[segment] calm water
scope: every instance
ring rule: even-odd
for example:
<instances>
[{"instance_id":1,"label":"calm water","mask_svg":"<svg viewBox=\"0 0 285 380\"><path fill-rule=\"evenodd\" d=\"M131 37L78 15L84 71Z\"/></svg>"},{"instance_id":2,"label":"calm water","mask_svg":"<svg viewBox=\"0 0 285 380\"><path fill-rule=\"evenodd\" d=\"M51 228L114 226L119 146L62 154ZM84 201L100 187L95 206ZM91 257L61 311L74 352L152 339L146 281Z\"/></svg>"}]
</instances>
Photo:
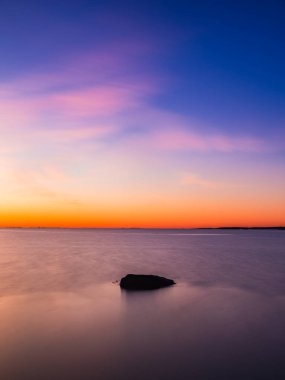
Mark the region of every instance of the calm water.
<instances>
[{"instance_id":1,"label":"calm water","mask_svg":"<svg viewBox=\"0 0 285 380\"><path fill-rule=\"evenodd\" d=\"M0 380L64 380L161 379L165 380L258 379L285 379L285 231L243 231L181 230L32 230L0 230ZM128 273L153 273L176 279L177 286L152 292L129 293L121 291L116 281Z\"/></svg>"}]
</instances>

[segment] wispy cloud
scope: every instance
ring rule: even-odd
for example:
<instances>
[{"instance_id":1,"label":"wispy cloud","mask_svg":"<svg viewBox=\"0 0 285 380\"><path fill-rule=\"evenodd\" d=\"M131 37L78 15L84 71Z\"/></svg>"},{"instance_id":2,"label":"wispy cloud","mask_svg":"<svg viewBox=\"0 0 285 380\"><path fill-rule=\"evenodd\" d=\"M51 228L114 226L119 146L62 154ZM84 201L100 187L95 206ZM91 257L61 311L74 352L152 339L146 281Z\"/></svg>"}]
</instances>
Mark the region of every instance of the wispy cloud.
<instances>
[{"instance_id":1,"label":"wispy cloud","mask_svg":"<svg viewBox=\"0 0 285 380\"><path fill-rule=\"evenodd\" d=\"M5 162L11 173L17 172L12 181L6 169L1 179L2 185L7 188L7 193L12 193L13 189L23 193L28 192L55 199L68 199L72 202L89 186L97 187L106 190L105 176L116 178L116 168L113 163L118 161L122 163L124 173L131 171L132 163L141 161L144 156L150 163L152 158L161 155L165 161L173 165L173 157L185 152L216 153L250 152L258 153L273 149L280 149L280 145L263 141L257 137L232 135L216 128L217 133L204 132L210 128L203 128L203 121L197 125L192 119L163 109L153 102L153 96L163 91L160 81L139 71L141 51L139 47L131 44L123 47L118 55L118 49L113 47L102 52L91 52L75 58L50 72L32 74L0 84L0 155L5 157ZM213 189L230 185L210 180L190 172L181 174L180 183L186 186L201 186ZM149 181L156 180L143 173L145 169L138 163L138 171L142 170L141 177ZM62 175L62 167L68 168L69 180ZM78 186L78 195L73 195L72 189ZM131 182L125 173L122 181ZM83 181L78 173L86 173ZM92 174L93 167L97 167L96 173ZM46 169L50 164L54 169ZM148 47L143 46L144 53Z\"/></svg>"},{"instance_id":2,"label":"wispy cloud","mask_svg":"<svg viewBox=\"0 0 285 380\"><path fill-rule=\"evenodd\" d=\"M141 52L151 48L142 45L140 49L136 44L126 44L120 48L113 46L103 51L91 52L75 58L50 72L32 74L0 84L0 131L2 135L0 151L6 151L7 142L18 147L20 139L27 147L29 143L40 144L44 138L44 144L76 142L89 139L96 140L106 139L124 133L124 139L139 146L154 150L175 151L222 152L226 153L239 152L259 152L284 148L280 143L265 141L258 137L242 135L233 135L217 128L215 133L205 132L208 128L200 128L189 118L161 109L152 102L153 96L161 91L161 82L139 72ZM142 132L135 139L127 131L136 129Z\"/></svg>"},{"instance_id":3,"label":"wispy cloud","mask_svg":"<svg viewBox=\"0 0 285 380\"><path fill-rule=\"evenodd\" d=\"M9 151L21 150L20 146L28 149L30 145L45 145L71 142L100 139L117 134L125 129L129 128L129 124L124 122L125 116L137 109L143 114L145 102L149 95L154 92L154 84L142 74L132 73L130 67L136 66L140 51L137 46L124 46L122 55L115 50L109 49L100 52L84 54L49 72L32 74L2 83L0 87L0 131L1 135L0 152L7 152L7 145L10 145ZM129 67L130 75L125 75Z\"/></svg>"},{"instance_id":4,"label":"wispy cloud","mask_svg":"<svg viewBox=\"0 0 285 380\"><path fill-rule=\"evenodd\" d=\"M205 187L208 188L213 188L211 189L218 188L224 186L224 184L220 182L207 179L204 178L196 174L189 172L183 172L180 176L180 183L183 185L188 185L192 186L192 185Z\"/></svg>"},{"instance_id":5,"label":"wispy cloud","mask_svg":"<svg viewBox=\"0 0 285 380\"><path fill-rule=\"evenodd\" d=\"M12 166L6 173L0 172L0 182L5 180L5 185L1 184L2 192L5 196L5 187L10 191L9 197L16 198L21 194L27 200L32 198L35 202L39 199L44 199L45 201L52 200L52 202L56 202L62 205L78 205L82 204L82 200L79 200L77 196L71 191L73 184L74 178L61 169L57 166L49 165L39 165L40 169L32 168L28 168L18 163Z\"/></svg>"},{"instance_id":6,"label":"wispy cloud","mask_svg":"<svg viewBox=\"0 0 285 380\"><path fill-rule=\"evenodd\" d=\"M211 134L208 132L201 133L193 132L179 126L173 130L161 131L155 135L155 141L160 148L170 150L188 150L204 152L210 151L231 152L239 151L244 152L262 152L267 150L269 148L265 144L265 142L258 138L254 138L245 136L231 136L219 133L217 134Z\"/></svg>"},{"instance_id":7,"label":"wispy cloud","mask_svg":"<svg viewBox=\"0 0 285 380\"><path fill-rule=\"evenodd\" d=\"M106 137L115 133L117 129L115 125L96 125L93 127L67 128L62 128L46 129L35 131L34 138L39 139L46 141L51 141L59 143L65 143L80 142L85 140L98 139Z\"/></svg>"}]
</instances>

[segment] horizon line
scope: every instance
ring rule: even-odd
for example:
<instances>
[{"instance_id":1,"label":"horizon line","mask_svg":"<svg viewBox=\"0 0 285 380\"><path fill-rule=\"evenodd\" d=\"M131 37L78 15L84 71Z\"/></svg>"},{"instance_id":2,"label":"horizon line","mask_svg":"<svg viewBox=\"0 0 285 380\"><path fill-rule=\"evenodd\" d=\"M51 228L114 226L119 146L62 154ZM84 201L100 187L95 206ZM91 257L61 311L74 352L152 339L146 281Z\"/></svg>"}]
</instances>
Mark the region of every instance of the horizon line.
<instances>
[{"instance_id":1,"label":"horizon line","mask_svg":"<svg viewBox=\"0 0 285 380\"><path fill-rule=\"evenodd\" d=\"M80 229L87 229L110 230L128 230L141 229L148 230L152 229L154 230L158 229L163 230L186 230L209 229L246 229L276 229L285 230L285 226L229 226L207 227L79 227L53 226L4 226L0 228L1 229L75 229L73 230Z\"/></svg>"}]
</instances>

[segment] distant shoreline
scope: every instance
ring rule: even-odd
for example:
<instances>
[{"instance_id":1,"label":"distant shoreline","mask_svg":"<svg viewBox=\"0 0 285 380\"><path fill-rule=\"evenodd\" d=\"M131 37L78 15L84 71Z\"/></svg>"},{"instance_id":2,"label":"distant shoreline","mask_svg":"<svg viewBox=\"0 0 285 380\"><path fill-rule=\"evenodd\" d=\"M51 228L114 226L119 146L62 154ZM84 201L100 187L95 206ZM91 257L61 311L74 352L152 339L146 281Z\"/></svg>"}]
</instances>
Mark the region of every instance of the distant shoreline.
<instances>
[{"instance_id":1,"label":"distant shoreline","mask_svg":"<svg viewBox=\"0 0 285 380\"><path fill-rule=\"evenodd\" d=\"M213 229L220 229L241 230L285 230L285 227L283 226L277 226L275 227L224 227L210 228Z\"/></svg>"}]
</instances>

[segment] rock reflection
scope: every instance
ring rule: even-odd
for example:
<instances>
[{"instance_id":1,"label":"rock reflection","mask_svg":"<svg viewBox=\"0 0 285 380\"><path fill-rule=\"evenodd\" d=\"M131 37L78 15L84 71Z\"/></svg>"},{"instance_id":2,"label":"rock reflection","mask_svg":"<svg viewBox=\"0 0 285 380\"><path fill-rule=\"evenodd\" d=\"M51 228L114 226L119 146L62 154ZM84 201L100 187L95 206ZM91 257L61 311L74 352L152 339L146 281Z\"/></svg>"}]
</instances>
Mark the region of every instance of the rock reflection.
<instances>
[{"instance_id":1,"label":"rock reflection","mask_svg":"<svg viewBox=\"0 0 285 380\"><path fill-rule=\"evenodd\" d=\"M283 358L285 309L284 292L284 236L266 233L250 233L236 232L229 236L222 234L216 237L166 233L143 232L134 234L115 231L0 231L0 380L105 380L133 378L137 380L153 379L174 380L204 380L221 379L280 380L285 378ZM111 282L127 273L154 272L177 279L176 286L149 292L127 293Z\"/></svg>"},{"instance_id":2,"label":"rock reflection","mask_svg":"<svg viewBox=\"0 0 285 380\"><path fill-rule=\"evenodd\" d=\"M244 378L257 379L269 379L273 372L275 380L283 377L282 370L281 346L284 341L280 335L283 326L284 304L278 299L272 299L238 289L208 287L193 287L180 283L176 287L138 293L121 291L117 284L106 284L82 289L77 293L42 293L2 298L0 306L1 356L1 380L60 379L78 380L135 378L139 380L148 378L165 379L240 379Z\"/></svg>"}]
</instances>

